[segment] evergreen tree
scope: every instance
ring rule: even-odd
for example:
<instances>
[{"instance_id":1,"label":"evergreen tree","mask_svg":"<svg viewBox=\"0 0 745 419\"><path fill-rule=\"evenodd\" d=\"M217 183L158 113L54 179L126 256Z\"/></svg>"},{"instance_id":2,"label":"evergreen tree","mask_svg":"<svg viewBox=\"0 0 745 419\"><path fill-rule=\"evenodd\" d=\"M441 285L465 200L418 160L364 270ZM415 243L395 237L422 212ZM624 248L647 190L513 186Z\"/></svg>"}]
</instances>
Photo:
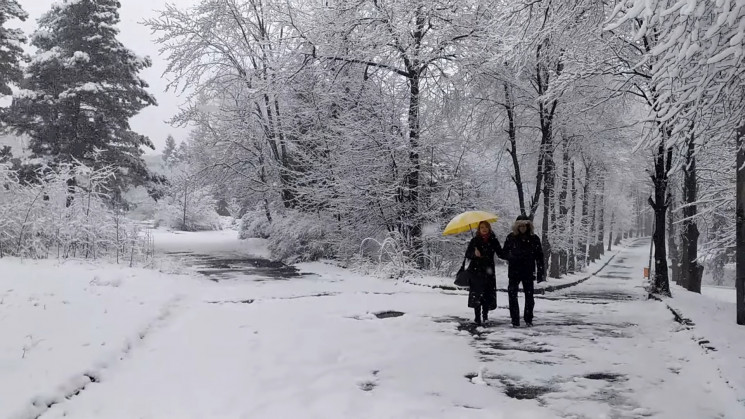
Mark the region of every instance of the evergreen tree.
<instances>
[{"instance_id":1,"label":"evergreen tree","mask_svg":"<svg viewBox=\"0 0 745 419\"><path fill-rule=\"evenodd\" d=\"M26 40L22 32L17 29L9 29L4 27L7 21L13 18L24 20L27 18L27 14L15 0L0 0L0 94L4 95L8 95L12 94L9 83L20 81L23 75L20 65L20 61L23 54L22 45Z\"/></svg>"},{"instance_id":2,"label":"evergreen tree","mask_svg":"<svg viewBox=\"0 0 745 419\"><path fill-rule=\"evenodd\" d=\"M176 148L176 144L173 136L169 134L166 140L166 144L162 156L162 158L166 166L170 166L172 162Z\"/></svg>"},{"instance_id":3,"label":"evergreen tree","mask_svg":"<svg viewBox=\"0 0 745 419\"><path fill-rule=\"evenodd\" d=\"M39 19L39 29L32 35L31 43L37 50L25 73L20 92L15 95L11 111L11 122L17 131L30 137L29 146L34 157L42 157L53 167L59 164L79 161L95 169L110 164L117 169L115 192L120 192L128 184L140 184L150 176L142 158L142 146L154 148L149 138L132 131L129 124L130 119L146 106L156 104L155 99L146 91L147 83L138 76L139 72L151 65L151 59L138 57L117 40L120 2L115 0L62 0Z\"/></svg>"}]
</instances>

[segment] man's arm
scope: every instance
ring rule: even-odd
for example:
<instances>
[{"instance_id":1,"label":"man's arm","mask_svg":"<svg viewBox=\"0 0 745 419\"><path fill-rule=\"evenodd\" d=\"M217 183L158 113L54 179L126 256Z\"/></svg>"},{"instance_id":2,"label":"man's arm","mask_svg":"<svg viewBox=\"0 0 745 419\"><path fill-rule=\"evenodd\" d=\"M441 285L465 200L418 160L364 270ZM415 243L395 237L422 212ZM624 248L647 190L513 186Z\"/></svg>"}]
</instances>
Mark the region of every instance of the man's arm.
<instances>
[{"instance_id":1,"label":"man's arm","mask_svg":"<svg viewBox=\"0 0 745 419\"><path fill-rule=\"evenodd\" d=\"M545 280L545 276L544 255L540 238L536 235L534 235L534 252L537 270L537 281L541 282Z\"/></svg>"}]
</instances>

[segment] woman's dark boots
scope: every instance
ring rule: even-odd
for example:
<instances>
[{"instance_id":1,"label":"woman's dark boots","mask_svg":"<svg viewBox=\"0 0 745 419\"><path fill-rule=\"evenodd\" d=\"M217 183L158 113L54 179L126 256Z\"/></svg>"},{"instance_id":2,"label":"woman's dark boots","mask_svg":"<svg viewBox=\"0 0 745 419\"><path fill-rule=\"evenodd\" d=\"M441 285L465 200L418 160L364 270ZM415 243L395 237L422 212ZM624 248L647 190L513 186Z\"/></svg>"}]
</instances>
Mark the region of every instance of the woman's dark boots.
<instances>
[{"instance_id":1,"label":"woman's dark boots","mask_svg":"<svg viewBox=\"0 0 745 419\"><path fill-rule=\"evenodd\" d=\"M475 317L474 321L476 325L481 325L483 319L483 323L489 322L488 321L488 309L486 305L482 305L480 306L474 307L474 311Z\"/></svg>"}]
</instances>

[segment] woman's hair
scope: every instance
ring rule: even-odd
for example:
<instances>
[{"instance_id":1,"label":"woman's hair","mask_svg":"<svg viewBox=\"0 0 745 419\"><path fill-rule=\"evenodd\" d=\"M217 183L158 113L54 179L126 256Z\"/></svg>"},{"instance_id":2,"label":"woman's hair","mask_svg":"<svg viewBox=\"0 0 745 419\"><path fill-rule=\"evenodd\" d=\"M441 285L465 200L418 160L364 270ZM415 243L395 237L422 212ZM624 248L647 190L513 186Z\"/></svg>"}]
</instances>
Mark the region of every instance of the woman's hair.
<instances>
[{"instance_id":1,"label":"woman's hair","mask_svg":"<svg viewBox=\"0 0 745 419\"><path fill-rule=\"evenodd\" d=\"M487 221L481 221L478 226L479 231L482 225L486 225L488 228L490 233L491 231L492 233L492 229L490 223Z\"/></svg>"}]
</instances>

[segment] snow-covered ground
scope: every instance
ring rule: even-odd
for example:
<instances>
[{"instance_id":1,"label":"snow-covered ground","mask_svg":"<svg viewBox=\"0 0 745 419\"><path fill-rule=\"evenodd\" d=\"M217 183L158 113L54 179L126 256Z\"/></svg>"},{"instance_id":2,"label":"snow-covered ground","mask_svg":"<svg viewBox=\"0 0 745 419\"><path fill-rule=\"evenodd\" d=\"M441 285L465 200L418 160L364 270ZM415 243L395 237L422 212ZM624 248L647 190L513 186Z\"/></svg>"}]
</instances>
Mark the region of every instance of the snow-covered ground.
<instances>
[{"instance_id":1,"label":"snow-covered ground","mask_svg":"<svg viewBox=\"0 0 745 419\"><path fill-rule=\"evenodd\" d=\"M0 418L274 418L278 417L331 418L453 417L462 418L745 418L744 336L728 303L674 289L675 298L668 301L697 324L691 327L676 323L664 303L645 299L640 273L649 250L644 246L623 247L599 273L582 284L537 298L535 327L512 329L509 325L505 294L499 294L499 306L487 327L473 327L463 294L365 276L322 262L299 265L300 273L276 268L283 276L259 269L252 273L253 256L267 255L261 241L240 242L233 232L177 234L159 232L155 247L197 270L205 270L187 252L214 255L224 263L211 266L205 274L180 275L82 262L0 260ZM698 341L707 336L716 352Z\"/></svg>"},{"instance_id":2,"label":"snow-covered ground","mask_svg":"<svg viewBox=\"0 0 745 419\"><path fill-rule=\"evenodd\" d=\"M189 252L214 255L249 255L268 258L270 256L264 239L255 239L237 240L237 231L228 229L216 231L193 232L171 231L160 229L153 229L152 233L155 249L158 252L167 254Z\"/></svg>"},{"instance_id":3,"label":"snow-covered ground","mask_svg":"<svg viewBox=\"0 0 745 419\"><path fill-rule=\"evenodd\" d=\"M704 285L701 290L703 295L709 298L717 300L734 304L736 303L736 292L735 288L731 287L726 287L708 286Z\"/></svg>"}]
</instances>

